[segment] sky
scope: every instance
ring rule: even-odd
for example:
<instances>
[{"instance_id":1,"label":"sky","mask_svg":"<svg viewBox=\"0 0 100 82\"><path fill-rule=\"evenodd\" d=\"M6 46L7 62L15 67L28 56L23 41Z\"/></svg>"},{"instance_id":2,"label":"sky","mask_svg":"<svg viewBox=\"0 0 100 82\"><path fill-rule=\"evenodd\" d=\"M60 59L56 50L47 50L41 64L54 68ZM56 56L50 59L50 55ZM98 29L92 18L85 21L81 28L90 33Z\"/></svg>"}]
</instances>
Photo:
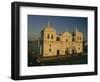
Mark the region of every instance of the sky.
<instances>
[{"instance_id":1,"label":"sky","mask_svg":"<svg viewBox=\"0 0 100 82\"><path fill-rule=\"evenodd\" d=\"M87 40L87 31L88 21L87 17L75 17L61 16L53 16L39 15L28 15L28 39L29 41L34 39L35 38L39 37L40 35L41 30L48 24L48 20L50 23L52 27L53 25L54 29L56 29L57 34L60 34L64 32L72 32L70 33L75 32L76 26L78 30L78 31L82 32L84 37L84 40Z\"/></svg>"}]
</instances>

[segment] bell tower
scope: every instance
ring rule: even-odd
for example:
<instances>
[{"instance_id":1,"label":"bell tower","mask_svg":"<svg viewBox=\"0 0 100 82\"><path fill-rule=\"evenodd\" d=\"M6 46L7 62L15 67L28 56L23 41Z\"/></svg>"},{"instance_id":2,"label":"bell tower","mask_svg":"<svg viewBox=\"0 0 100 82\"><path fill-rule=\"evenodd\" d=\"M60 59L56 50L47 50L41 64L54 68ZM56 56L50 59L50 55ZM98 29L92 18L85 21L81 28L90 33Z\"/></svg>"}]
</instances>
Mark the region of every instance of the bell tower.
<instances>
[{"instance_id":1,"label":"bell tower","mask_svg":"<svg viewBox=\"0 0 100 82\"><path fill-rule=\"evenodd\" d=\"M75 31L75 35L74 40L75 38L74 42L75 44L74 45L76 54L77 53L83 53L83 34L80 32L79 31L77 27L76 27Z\"/></svg>"},{"instance_id":2,"label":"bell tower","mask_svg":"<svg viewBox=\"0 0 100 82\"><path fill-rule=\"evenodd\" d=\"M41 33L42 41L42 46L43 56L46 56L44 57L49 56L53 56L54 54L54 50L53 51L52 46L54 48L54 44L56 40L56 31L53 27L53 25L52 27L49 21L48 21L47 25L44 27Z\"/></svg>"}]
</instances>

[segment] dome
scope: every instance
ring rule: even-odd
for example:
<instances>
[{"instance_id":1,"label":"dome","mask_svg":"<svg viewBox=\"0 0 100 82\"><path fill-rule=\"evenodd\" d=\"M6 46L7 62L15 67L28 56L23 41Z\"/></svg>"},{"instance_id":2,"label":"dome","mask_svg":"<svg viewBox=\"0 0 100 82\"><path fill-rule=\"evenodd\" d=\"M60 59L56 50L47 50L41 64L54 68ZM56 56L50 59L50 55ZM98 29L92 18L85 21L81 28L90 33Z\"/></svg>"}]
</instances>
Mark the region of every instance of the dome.
<instances>
[{"instance_id":1,"label":"dome","mask_svg":"<svg viewBox=\"0 0 100 82\"><path fill-rule=\"evenodd\" d=\"M68 32L65 32L61 35L66 36L72 36L72 34Z\"/></svg>"},{"instance_id":2,"label":"dome","mask_svg":"<svg viewBox=\"0 0 100 82\"><path fill-rule=\"evenodd\" d=\"M48 28L48 26L44 28L43 31L55 31L55 29L53 27L49 26Z\"/></svg>"},{"instance_id":3,"label":"dome","mask_svg":"<svg viewBox=\"0 0 100 82\"><path fill-rule=\"evenodd\" d=\"M45 27L44 27L42 31L45 32L55 32L56 30L51 26L49 22L48 23Z\"/></svg>"}]
</instances>

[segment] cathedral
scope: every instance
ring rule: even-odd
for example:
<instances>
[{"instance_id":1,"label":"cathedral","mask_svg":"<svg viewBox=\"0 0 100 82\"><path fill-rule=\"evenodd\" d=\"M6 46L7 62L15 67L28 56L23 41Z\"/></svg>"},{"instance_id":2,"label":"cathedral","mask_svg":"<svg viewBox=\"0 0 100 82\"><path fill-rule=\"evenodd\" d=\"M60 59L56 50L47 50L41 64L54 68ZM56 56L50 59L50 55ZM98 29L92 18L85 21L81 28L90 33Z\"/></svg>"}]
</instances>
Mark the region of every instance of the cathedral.
<instances>
[{"instance_id":1,"label":"cathedral","mask_svg":"<svg viewBox=\"0 0 100 82\"><path fill-rule=\"evenodd\" d=\"M74 32L75 33L65 32L61 34L57 35L56 29L54 29L54 28L48 21L48 24L42 29L41 34L41 38L37 39L39 40L34 40L34 52L37 54L41 55L43 57L47 57L60 56L58 55L62 56L67 55L65 56L70 55L77 53L76 54L84 53L83 52L83 36L82 32L80 32L77 28L76 26L76 28Z\"/></svg>"}]
</instances>

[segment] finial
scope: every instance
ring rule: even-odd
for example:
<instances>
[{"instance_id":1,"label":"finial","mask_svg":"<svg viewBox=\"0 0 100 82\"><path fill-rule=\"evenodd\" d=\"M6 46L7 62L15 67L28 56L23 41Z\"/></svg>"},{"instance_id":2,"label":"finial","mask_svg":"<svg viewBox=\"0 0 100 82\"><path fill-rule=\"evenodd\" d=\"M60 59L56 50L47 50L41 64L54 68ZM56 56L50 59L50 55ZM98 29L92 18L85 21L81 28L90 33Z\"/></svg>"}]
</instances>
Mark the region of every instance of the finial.
<instances>
[{"instance_id":1,"label":"finial","mask_svg":"<svg viewBox=\"0 0 100 82\"><path fill-rule=\"evenodd\" d=\"M50 26L50 23L48 19L48 26Z\"/></svg>"},{"instance_id":2,"label":"finial","mask_svg":"<svg viewBox=\"0 0 100 82\"><path fill-rule=\"evenodd\" d=\"M76 32L78 32L77 25L76 27Z\"/></svg>"}]
</instances>

